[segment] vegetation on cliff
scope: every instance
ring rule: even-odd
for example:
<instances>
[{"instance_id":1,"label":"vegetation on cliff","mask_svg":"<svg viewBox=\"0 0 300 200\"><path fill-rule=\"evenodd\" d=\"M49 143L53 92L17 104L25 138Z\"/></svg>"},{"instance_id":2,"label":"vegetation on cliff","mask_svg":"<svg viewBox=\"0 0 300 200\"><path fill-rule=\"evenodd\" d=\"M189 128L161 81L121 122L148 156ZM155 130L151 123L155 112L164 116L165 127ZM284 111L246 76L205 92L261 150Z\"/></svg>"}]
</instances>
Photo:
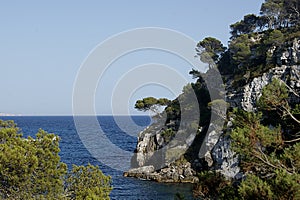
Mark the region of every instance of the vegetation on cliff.
<instances>
[{"instance_id":1,"label":"vegetation on cliff","mask_svg":"<svg viewBox=\"0 0 300 200\"><path fill-rule=\"evenodd\" d=\"M300 199L300 105L299 86L296 91L289 85L293 80L288 76L283 79L275 78L261 90L261 95L254 105L255 109L251 113L231 105L227 113L212 109L211 104L217 104L227 107L227 103L222 100L220 91L209 88L206 82L208 74L217 69L221 73L224 83L235 90L239 90L255 78L260 77L271 69L282 66L295 66L299 71L300 58L299 60L300 49L294 49L294 53L289 50L295 46L295 41L299 46L300 36L300 0L266 0L261 7L259 16L248 14L239 22L230 25L231 35L228 48L224 47L219 40L209 37L199 42L196 48L196 54L201 61L208 64L209 69L205 74L192 69L190 73L197 81L186 86L180 96L168 104L164 112L167 116L166 126L172 121L179 121L183 111L182 107L193 108L194 105L189 106L189 94L195 91L200 111L200 121L198 125L198 134L182 160L192 162L198 158L198 153L210 123L212 113L216 114L221 118L233 124L229 127L223 126L223 132L231 139L231 149L238 154L242 176L237 180L232 180L215 171L202 160L201 167L194 166L195 171L199 172L199 182L195 187L195 196L200 198L223 199ZM169 142L177 130L178 126L171 126L163 134ZM216 97L214 101L210 97L213 93ZM288 51L289 55L283 54ZM180 101L183 97L184 101Z\"/></svg>"},{"instance_id":2,"label":"vegetation on cliff","mask_svg":"<svg viewBox=\"0 0 300 200\"><path fill-rule=\"evenodd\" d=\"M300 143L299 130L300 132L299 109L299 104L295 104L292 108L288 102L288 90L284 83L279 80L275 79L264 88L262 95L258 101L258 112L248 112L235 108L228 115L232 118L234 118L232 131L229 133L232 140L232 149L240 156L240 165L244 176L243 180L238 182L231 180L226 180L220 173L214 172L202 172L200 176L200 182L194 191L197 196L224 199L298 199L300 196L300 158ZM217 180L218 184L213 184Z\"/></svg>"},{"instance_id":3,"label":"vegetation on cliff","mask_svg":"<svg viewBox=\"0 0 300 200\"><path fill-rule=\"evenodd\" d=\"M289 80L272 79L274 80L263 88L261 97L256 103L256 112L248 112L238 108L233 108L227 113L228 119L233 119L233 126L228 133L232 141L231 148L239 155L240 165L243 174L243 179L238 181L225 179L222 175L216 172L202 172L199 183L195 190L195 194L200 197L205 197L227 199L300 199L300 161L299 157L300 147L300 130L299 95L299 91L294 91L288 84ZM276 0L267 0L261 6L261 16L246 15L243 20L230 26L232 36L227 49L216 63L225 81L229 79L233 80L232 87L238 88L242 87L256 77L260 76L271 68L283 65L299 65L299 59L297 63L290 58L282 56L283 52L293 45L294 39L299 40L300 36L299 21L300 1ZM214 189L211 185L216 180L220 180Z\"/></svg>"}]
</instances>

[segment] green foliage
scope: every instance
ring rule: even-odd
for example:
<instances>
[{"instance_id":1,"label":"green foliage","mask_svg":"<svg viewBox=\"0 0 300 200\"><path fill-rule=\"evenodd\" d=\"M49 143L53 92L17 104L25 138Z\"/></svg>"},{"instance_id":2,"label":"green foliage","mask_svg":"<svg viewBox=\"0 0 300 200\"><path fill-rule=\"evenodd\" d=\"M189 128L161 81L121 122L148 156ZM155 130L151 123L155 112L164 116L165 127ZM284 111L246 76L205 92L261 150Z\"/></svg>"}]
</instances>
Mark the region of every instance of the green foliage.
<instances>
[{"instance_id":1,"label":"green foliage","mask_svg":"<svg viewBox=\"0 0 300 200\"><path fill-rule=\"evenodd\" d=\"M248 174L246 179L241 183L238 190L240 196L244 199L273 199L299 199L300 195L300 185L298 182L300 177L299 174L295 174L291 175L284 170L275 170L273 179L266 179L264 180L253 174Z\"/></svg>"},{"instance_id":2,"label":"green foliage","mask_svg":"<svg viewBox=\"0 0 300 200\"><path fill-rule=\"evenodd\" d=\"M300 197L300 186L299 181L300 173L300 144L297 139L292 141L294 143L285 140L284 133L280 127L276 128L268 127L261 124L262 118L262 113L257 114L239 110L235 110L236 120L235 118L234 128L231 134L233 150L239 154L242 169L247 175L246 180L242 182L239 188L239 195L245 199L296 199ZM266 86L267 89L273 88L275 84L280 87L279 82L274 81L274 85ZM278 126L285 122L283 119L278 119ZM283 100L284 96L282 98L278 100L279 102ZM278 105L278 101L273 104ZM277 94L279 98L281 95L274 93Z\"/></svg>"},{"instance_id":3,"label":"green foliage","mask_svg":"<svg viewBox=\"0 0 300 200\"><path fill-rule=\"evenodd\" d=\"M196 184L193 191L195 197L201 199L205 198L206 199L233 199L231 200L239 199L238 196L237 190L233 186L231 181L225 179L223 175L217 172L213 171L205 171L198 174L199 179L199 183Z\"/></svg>"},{"instance_id":4,"label":"green foliage","mask_svg":"<svg viewBox=\"0 0 300 200\"><path fill-rule=\"evenodd\" d=\"M135 108L139 110L149 110L151 106L156 105L157 103L157 99L153 97L149 97L145 98L141 100L137 100L136 105L135 103Z\"/></svg>"},{"instance_id":5,"label":"green foliage","mask_svg":"<svg viewBox=\"0 0 300 200\"><path fill-rule=\"evenodd\" d=\"M300 104L296 104L294 109L292 111L293 114L298 115L300 114Z\"/></svg>"},{"instance_id":6,"label":"green foliage","mask_svg":"<svg viewBox=\"0 0 300 200\"><path fill-rule=\"evenodd\" d=\"M175 134L176 132L175 133L172 129L168 128L170 129L164 130L161 134L162 136L166 142L169 142Z\"/></svg>"},{"instance_id":7,"label":"green foliage","mask_svg":"<svg viewBox=\"0 0 300 200\"><path fill-rule=\"evenodd\" d=\"M167 106L165 110L167 114L168 121L171 120L178 119L178 116L180 116L180 108L179 101L177 100L176 100L172 101L172 102L168 107Z\"/></svg>"},{"instance_id":8,"label":"green foliage","mask_svg":"<svg viewBox=\"0 0 300 200\"><path fill-rule=\"evenodd\" d=\"M293 110L288 101L288 91L286 85L277 79L274 79L271 83L264 87L262 91L262 95L257 103L262 113L252 113L239 110L234 111L235 118L233 131L231 132L232 144L233 150L239 154L242 170L248 175L239 187L239 194L244 199L300 199L300 146L298 133L300 124L296 116L299 111L299 106L295 105ZM263 125L262 122L268 126L271 121L277 128ZM294 128L290 124L295 124ZM276 117L273 116L275 111Z\"/></svg>"},{"instance_id":9,"label":"green foliage","mask_svg":"<svg viewBox=\"0 0 300 200\"><path fill-rule=\"evenodd\" d=\"M295 26L299 26L299 20L300 2L297 0L267 0L262 4L261 9L261 13L267 20L266 22L269 29L273 28L276 29L284 27Z\"/></svg>"},{"instance_id":10,"label":"green foliage","mask_svg":"<svg viewBox=\"0 0 300 200\"><path fill-rule=\"evenodd\" d=\"M274 157L274 163L272 162L273 158L268 158L267 154L270 155L277 152L275 151L282 148L283 142L281 135L281 129L277 128L271 129L260 124L261 114L257 114L243 111L240 111L235 113L237 116L234 124L236 128L231 132L231 137L233 141L232 145L232 149L240 155L242 169L245 171L255 170L256 173L262 173L260 174L270 173L267 169L278 168Z\"/></svg>"},{"instance_id":11,"label":"green foliage","mask_svg":"<svg viewBox=\"0 0 300 200\"><path fill-rule=\"evenodd\" d=\"M257 28L257 24L259 19L260 18L253 14L249 14L245 16L244 15L244 19L240 21L235 23L235 24L230 25L231 30L232 38L236 38L238 36L242 34L247 34L251 33Z\"/></svg>"},{"instance_id":12,"label":"green foliage","mask_svg":"<svg viewBox=\"0 0 300 200\"><path fill-rule=\"evenodd\" d=\"M283 8L284 10L284 18L286 22L286 25L284 26L289 26L287 25L299 27L300 6L300 1L298 0L284 0Z\"/></svg>"},{"instance_id":13,"label":"green foliage","mask_svg":"<svg viewBox=\"0 0 300 200\"><path fill-rule=\"evenodd\" d=\"M113 188L109 185L111 184L111 179L109 176L105 176L99 168L99 167L88 164L86 167L73 165L72 170L68 175L66 181L67 188L67 192L68 196L72 199L82 199L105 200L109 200L109 194Z\"/></svg>"},{"instance_id":14,"label":"green foliage","mask_svg":"<svg viewBox=\"0 0 300 200\"><path fill-rule=\"evenodd\" d=\"M146 111L150 110L154 112L154 113L158 113L158 106L165 106L169 105L171 101L165 98L155 99L157 98L151 97L147 97L141 100L137 100L135 104L135 108L138 110L142 111Z\"/></svg>"},{"instance_id":15,"label":"green foliage","mask_svg":"<svg viewBox=\"0 0 300 200\"><path fill-rule=\"evenodd\" d=\"M294 174L289 173L285 170L276 170L275 172L275 176L273 179L267 180L266 181L270 184L274 194L273 199L300 199L300 186L299 179L300 181L300 176L299 172L297 173L292 173Z\"/></svg>"},{"instance_id":16,"label":"green foliage","mask_svg":"<svg viewBox=\"0 0 300 200\"><path fill-rule=\"evenodd\" d=\"M243 20L230 25L232 37L230 39L228 53L224 52L221 57L218 58L218 67L222 75L224 74L228 75L232 74L235 78L235 85L240 86L245 84L253 78L258 76L274 65L278 65L278 56L282 51L286 49L294 38L299 38L300 12L300 2L296 0L266 0L261 7L261 15L257 16L253 14L249 14L244 16Z\"/></svg>"},{"instance_id":17,"label":"green foliage","mask_svg":"<svg viewBox=\"0 0 300 200\"><path fill-rule=\"evenodd\" d=\"M264 44L269 47L275 46L278 47L282 45L284 43L285 39L284 34L279 30L272 30L269 34L265 35Z\"/></svg>"},{"instance_id":18,"label":"green foliage","mask_svg":"<svg viewBox=\"0 0 300 200\"><path fill-rule=\"evenodd\" d=\"M211 65L219 60L220 56L226 49L220 41L215 38L211 37L207 37L198 43L197 45L196 52L197 50L197 55L200 56L200 60L205 63L209 63Z\"/></svg>"},{"instance_id":19,"label":"green foliage","mask_svg":"<svg viewBox=\"0 0 300 200\"><path fill-rule=\"evenodd\" d=\"M63 192L63 177L66 172L66 165L60 161L58 154L59 150L58 144L59 138L53 134L48 134L40 129L36 139L30 138L25 139L21 137L15 125L12 125L13 122L0 122L2 126L0 130L1 139L0 150L1 148L0 159L1 195L2 197L7 198L13 197L14 199L33 198L58 198L58 195Z\"/></svg>"},{"instance_id":20,"label":"green foliage","mask_svg":"<svg viewBox=\"0 0 300 200\"><path fill-rule=\"evenodd\" d=\"M31 187L34 193L40 193L41 195L45 193L52 194L56 196L62 192L63 184L63 176L65 175L67 168L66 164L60 162L60 157L58 154L60 150L59 147L59 137L52 134L50 134L40 129L36 135L36 139L32 143L36 148L35 154L39 160L38 165L34 172L36 177Z\"/></svg>"},{"instance_id":21,"label":"green foliage","mask_svg":"<svg viewBox=\"0 0 300 200\"><path fill-rule=\"evenodd\" d=\"M243 198L244 199L259 199L263 200L267 199L269 200L273 199L274 194L273 193L269 184L262 180L258 177L254 175L249 174L246 179L246 180L242 182L238 189L239 193Z\"/></svg>"},{"instance_id":22,"label":"green foliage","mask_svg":"<svg viewBox=\"0 0 300 200\"><path fill-rule=\"evenodd\" d=\"M280 27L281 19L283 8L283 0L266 0L265 3L262 4L261 9L261 14L267 17L268 21L268 28L276 28Z\"/></svg>"},{"instance_id":23,"label":"green foliage","mask_svg":"<svg viewBox=\"0 0 300 200\"><path fill-rule=\"evenodd\" d=\"M284 32L284 34L287 39L287 41L294 41L292 40L300 38L300 33L299 28L290 28L293 30L287 29L285 34Z\"/></svg>"},{"instance_id":24,"label":"green foliage","mask_svg":"<svg viewBox=\"0 0 300 200\"><path fill-rule=\"evenodd\" d=\"M289 129L290 134L286 135L285 138L288 139L288 138L293 139L298 138L297 134L300 130L300 124L299 105L295 105L294 109L292 109L288 102L289 93L285 83L275 78L271 83L264 87L262 91L262 95L257 103L259 109L263 111L266 116L264 120L266 124L266 121L273 125L277 125L280 123L285 129Z\"/></svg>"},{"instance_id":25,"label":"green foliage","mask_svg":"<svg viewBox=\"0 0 300 200\"><path fill-rule=\"evenodd\" d=\"M247 66L248 60L250 59L251 53L251 48L250 50L251 43L248 37L248 35L244 34L241 35L231 42L229 47L231 52L233 56L232 58L237 65L242 65Z\"/></svg>"},{"instance_id":26,"label":"green foliage","mask_svg":"<svg viewBox=\"0 0 300 200\"><path fill-rule=\"evenodd\" d=\"M217 66L220 73L220 74L224 76L225 75L232 75L234 72L236 66L235 65L232 61L232 56L230 50L226 50L222 55L219 61Z\"/></svg>"},{"instance_id":27,"label":"green foliage","mask_svg":"<svg viewBox=\"0 0 300 200\"><path fill-rule=\"evenodd\" d=\"M270 128L260 124L261 114L250 113L243 111L235 112L237 116L234 125L235 127L231 134L233 150L239 154L241 165L243 172L247 174L246 180L242 182L239 188L239 194L244 199L294 199L296 196L299 197L300 186L299 182L300 150L300 143L296 143L293 145L288 145L284 140L282 136L282 130L279 128Z\"/></svg>"},{"instance_id":28,"label":"green foliage","mask_svg":"<svg viewBox=\"0 0 300 200\"><path fill-rule=\"evenodd\" d=\"M285 148L283 153L280 157L281 163L288 168L290 168L290 170L288 170L292 172L293 173L297 173L299 176L300 172L300 145L299 141L298 143L289 146Z\"/></svg>"},{"instance_id":29,"label":"green foliage","mask_svg":"<svg viewBox=\"0 0 300 200\"><path fill-rule=\"evenodd\" d=\"M196 83L193 83L192 86L193 91L196 95L198 105L193 105L195 106L199 106L200 112L200 120L199 125L202 126L206 125L210 120L211 115L211 111L207 106L210 101L211 101L210 94L207 88L205 81L201 78L199 78ZM212 90L212 88L210 92L214 92Z\"/></svg>"},{"instance_id":30,"label":"green foliage","mask_svg":"<svg viewBox=\"0 0 300 200\"><path fill-rule=\"evenodd\" d=\"M39 130L35 139L29 137L24 139L15 124L11 121L4 121L0 120L0 199L7 199L68 199L64 188L66 183L67 168L66 164L60 161L59 152L59 137L53 134L49 134L43 130ZM98 195L98 191L103 191L103 186L100 184L96 192L95 185L87 184L85 187L86 190L91 190L89 194ZM74 180L81 181L88 179L92 175L100 172L95 170L88 174L84 174L79 177L74 177ZM100 181L110 179L104 176L97 176L91 177L96 181ZM86 167L81 166L80 169L90 170L91 166ZM81 199L74 194L71 199ZM105 193L107 199L108 197L109 191Z\"/></svg>"},{"instance_id":31,"label":"green foliage","mask_svg":"<svg viewBox=\"0 0 300 200\"><path fill-rule=\"evenodd\" d=\"M189 73L194 75L197 79L196 83L187 84L183 89L183 93L179 95L179 97L174 100L167 106L165 110L167 114L167 124L171 120L175 119L180 120L183 115L187 119L191 118L190 124L194 123L193 118L200 113L200 122L197 122L200 126L206 124L210 119L210 110L207 105L210 101L210 96L206 84L204 80L201 76L201 73L195 70ZM200 108L200 112L198 112L199 110Z\"/></svg>"},{"instance_id":32,"label":"green foliage","mask_svg":"<svg viewBox=\"0 0 300 200\"><path fill-rule=\"evenodd\" d=\"M259 98L258 103L258 107L263 110L267 110L267 111L280 109L282 107L288 107L287 99L288 97L288 91L286 87L280 80L276 79L275 78L272 82L262 89L262 96Z\"/></svg>"}]
</instances>

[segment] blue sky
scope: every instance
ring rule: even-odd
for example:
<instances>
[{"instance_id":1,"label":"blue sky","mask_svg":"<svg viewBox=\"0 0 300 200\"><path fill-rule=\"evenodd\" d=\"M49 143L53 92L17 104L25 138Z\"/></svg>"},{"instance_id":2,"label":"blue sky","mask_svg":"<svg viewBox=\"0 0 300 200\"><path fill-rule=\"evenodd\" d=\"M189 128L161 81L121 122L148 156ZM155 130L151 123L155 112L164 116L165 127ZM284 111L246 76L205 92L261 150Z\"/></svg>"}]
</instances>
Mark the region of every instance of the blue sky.
<instances>
[{"instance_id":1,"label":"blue sky","mask_svg":"<svg viewBox=\"0 0 300 200\"><path fill-rule=\"evenodd\" d=\"M229 25L239 20L245 15L251 13L258 13L262 0L240 1L236 0L216 1L193 0L189 1L170 0L160 1L156 0L148 1L135 0L127 1L115 0L105 1L1 1L0 6L0 68L1 72L0 87L1 94L0 103L0 112L7 113L30 115L67 115L72 114L72 94L74 81L81 64L95 46L111 36L130 29L146 27L159 27L172 29L183 33L198 41L207 36L216 37L226 44L229 37ZM188 73L190 67L179 59L163 53L149 51L130 55L114 65L111 71L111 75L120 72L120 67L126 65L128 70L139 64L154 62L172 65L182 73ZM96 101L95 109L98 114L111 114L110 100L106 97L118 78L110 78L110 73L103 79L104 83L100 83L95 97ZM163 96L171 98L178 94L173 94L166 88L162 88L155 85L141 88L133 94L128 104L130 114L137 114L132 105L135 100L144 96Z\"/></svg>"}]
</instances>

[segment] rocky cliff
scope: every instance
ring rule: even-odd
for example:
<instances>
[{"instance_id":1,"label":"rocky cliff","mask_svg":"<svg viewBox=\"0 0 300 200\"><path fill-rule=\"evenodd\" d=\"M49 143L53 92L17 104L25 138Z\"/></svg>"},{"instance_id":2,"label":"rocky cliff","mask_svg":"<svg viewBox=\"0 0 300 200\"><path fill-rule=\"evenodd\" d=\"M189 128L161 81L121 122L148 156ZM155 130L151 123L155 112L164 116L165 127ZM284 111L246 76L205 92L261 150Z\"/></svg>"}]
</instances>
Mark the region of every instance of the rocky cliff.
<instances>
[{"instance_id":1,"label":"rocky cliff","mask_svg":"<svg viewBox=\"0 0 300 200\"><path fill-rule=\"evenodd\" d=\"M291 98L295 101L298 94L293 93L293 89L296 93L299 90L300 86L299 66L300 60L300 40L295 39L290 47L276 56L276 61L277 67L272 68L267 72L258 77L253 78L253 80L237 90L231 84L227 84L227 89L226 87L227 95L227 100L231 105L231 107L239 107L247 111L256 111L256 103L257 99L261 96L262 88L272 81L273 78L277 78L285 82L290 89L291 94Z\"/></svg>"},{"instance_id":2,"label":"rocky cliff","mask_svg":"<svg viewBox=\"0 0 300 200\"><path fill-rule=\"evenodd\" d=\"M139 134L135 157L132 158L133 168L123 175L164 182L198 182L197 173L203 169L210 170L217 170L228 178L234 178L238 179L242 177L238 164L239 160L237 155L230 148L230 137L225 133L230 130L232 124L231 119L227 119L225 128L214 121L211 121L208 127L203 127L192 134L185 135L182 140L172 141L167 141L165 136L166 130L170 130L180 122L174 120L166 124L165 121L158 121L143 131ZM252 80L248 80L246 84L235 88L232 83L235 81L231 78L226 81L226 100L230 105L230 107L238 107L246 111L256 111L256 102L262 93L262 88L272 81L275 78L279 79L290 89L289 99L291 102L300 103L300 39L294 39L291 46L274 55L276 58L276 66L257 76L252 78ZM172 157L172 153L185 152L194 152L190 155L198 155L196 156L186 156L185 153L173 160L167 157ZM189 132L187 128L180 130L183 135ZM164 149L163 147L173 142L173 144ZM156 165L158 158L161 165Z\"/></svg>"},{"instance_id":3,"label":"rocky cliff","mask_svg":"<svg viewBox=\"0 0 300 200\"><path fill-rule=\"evenodd\" d=\"M195 160L193 164L186 160L183 155L191 145L195 138L197 131L190 131L186 128L180 130L176 133L177 137L173 137L169 142L169 136L165 135L179 122L175 121L172 121L166 124L164 120L161 118L140 133L138 137L138 142L135 155L132 159L132 164L133 168L123 174L126 176L134 177L161 182L190 182L194 183L199 181L198 180L194 166L199 165L199 161Z\"/></svg>"}]
</instances>

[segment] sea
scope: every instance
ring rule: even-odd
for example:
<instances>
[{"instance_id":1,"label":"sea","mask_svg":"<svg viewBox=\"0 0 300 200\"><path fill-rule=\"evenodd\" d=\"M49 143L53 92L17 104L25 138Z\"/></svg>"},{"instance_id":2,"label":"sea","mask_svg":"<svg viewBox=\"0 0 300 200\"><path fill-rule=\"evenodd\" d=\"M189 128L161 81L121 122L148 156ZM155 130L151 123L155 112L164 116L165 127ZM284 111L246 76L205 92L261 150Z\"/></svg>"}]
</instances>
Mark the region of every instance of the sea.
<instances>
[{"instance_id":1,"label":"sea","mask_svg":"<svg viewBox=\"0 0 300 200\"><path fill-rule=\"evenodd\" d=\"M133 178L123 177L123 171L107 165L107 163L115 162L115 164L122 163L128 163L128 157L126 161L122 156L118 157L114 156L113 159L108 152L101 156L101 160L97 159L95 153L91 153L91 149L85 147L77 130L74 121L73 116L9 116L5 117L0 117L3 120L14 120L21 129L24 137L30 136L34 137L38 130L42 129L50 133L55 133L61 138L60 145L61 150L59 154L62 162L64 162L71 168L72 164L81 165L86 165L90 163L94 165L98 165L105 174L111 176L113 189L109 197L114 200L174 200L177 193L183 195L185 200L193 199L192 194L192 184L180 183L161 183ZM137 143L137 134L152 123L150 116L97 116L97 119L101 128L111 143L128 153L133 153ZM93 132L92 128L86 125L86 133ZM130 125L129 121L134 122L134 125ZM94 147L100 149L102 147Z\"/></svg>"}]
</instances>

